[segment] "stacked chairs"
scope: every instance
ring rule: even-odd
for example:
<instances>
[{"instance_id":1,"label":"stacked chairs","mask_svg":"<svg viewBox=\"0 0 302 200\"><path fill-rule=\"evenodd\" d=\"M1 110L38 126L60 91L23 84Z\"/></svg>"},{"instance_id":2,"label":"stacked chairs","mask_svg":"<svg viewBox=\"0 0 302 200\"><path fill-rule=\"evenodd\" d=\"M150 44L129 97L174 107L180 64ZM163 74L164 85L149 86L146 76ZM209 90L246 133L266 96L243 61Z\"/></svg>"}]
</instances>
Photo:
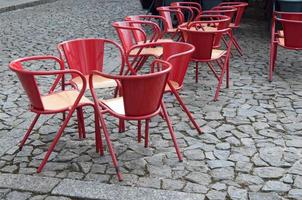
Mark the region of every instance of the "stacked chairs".
<instances>
[{"instance_id":1,"label":"stacked chairs","mask_svg":"<svg viewBox=\"0 0 302 200\"><path fill-rule=\"evenodd\" d=\"M30 101L30 110L36 114L34 119L23 138L19 146L19 150L21 150L28 138L37 121L42 114L53 114L65 112L68 112L67 116L64 120L63 123L56 134L45 156L37 170L38 173L41 172L57 143L62 135L64 130L76 109L78 113L78 127L80 135L84 135L84 120L81 111L83 106L91 106L95 109L94 103L84 96L84 93L86 89L86 78L79 71L71 69L63 69L64 66L63 61L58 58L51 56L33 56L18 59L11 62L9 68L16 73ZM77 76L81 81L81 86L80 90L73 88L66 90L55 91L63 75L69 75ZM34 71L26 69L25 68L26 63L40 62L43 61L54 61L60 65L61 70ZM42 76L56 76L56 77L47 95L41 95L41 90L37 84L37 78ZM100 129L96 109L95 111L95 128L96 146L99 147L98 143L100 134Z\"/></svg>"},{"instance_id":2,"label":"stacked chairs","mask_svg":"<svg viewBox=\"0 0 302 200\"><path fill-rule=\"evenodd\" d=\"M248 3L246 2L223 2L219 4L218 7L231 6L236 8L237 10L234 20L230 25L231 28L239 28L240 23L243 15L248 5Z\"/></svg>"},{"instance_id":3,"label":"stacked chairs","mask_svg":"<svg viewBox=\"0 0 302 200\"><path fill-rule=\"evenodd\" d=\"M90 77L89 82L90 88L95 104L97 108L100 121L109 149L118 178L121 182L122 177L113 148L111 144L109 135L104 118L104 114L107 113L117 118L124 120L133 120L138 121L145 120L145 147L148 147L149 129L149 122L151 118L162 113L167 124L179 161L182 161L182 155L179 149L173 129L162 98L167 82L171 68L171 64L161 60L155 60L150 67L150 72L147 74L142 74L138 76L116 76L103 73L95 70ZM93 79L98 76L116 80L120 86L122 95L121 97L114 98L105 100L98 98L93 85ZM141 137L139 134L139 141ZM139 127L139 133L140 131L140 125Z\"/></svg>"},{"instance_id":4,"label":"stacked chairs","mask_svg":"<svg viewBox=\"0 0 302 200\"><path fill-rule=\"evenodd\" d=\"M195 16L201 15L202 13L202 8L200 4L196 2L173 2L172 1L171 6L185 6L189 7L194 10L194 13L195 11L197 15ZM195 9L193 8L197 8L197 10Z\"/></svg>"},{"instance_id":5,"label":"stacked chairs","mask_svg":"<svg viewBox=\"0 0 302 200\"><path fill-rule=\"evenodd\" d=\"M226 28L224 29L207 31L202 28L210 24L215 24L218 26L219 23L225 23L224 19L220 21L218 20L212 20L210 21L197 21L190 23L187 27L187 25L180 26L179 29L181 30L184 41L191 44L195 46L195 50L193 54L192 59L196 64L196 83L198 80L198 62L205 62L209 67L217 79L218 81L214 98L214 101L218 100L219 93L225 73L226 73L226 84L229 88L229 61L232 42L231 38L226 44L225 49L216 49L214 45L215 37L221 37L221 34L227 35L230 31L230 28ZM212 62L216 62L216 63L220 69L220 75L215 68Z\"/></svg>"},{"instance_id":6,"label":"stacked chairs","mask_svg":"<svg viewBox=\"0 0 302 200\"><path fill-rule=\"evenodd\" d=\"M235 17L237 12L237 8L236 8L232 6L218 6L211 9L212 10L205 11L204 10L203 15L225 15L231 18L231 20ZM233 34L233 31L231 31L235 28L231 26L231 21L229 25L229 26L231 29L230 33L231 39L234 45L238 52L241 56L243 55L242 50ZM195 19L197 20L200 18L198 17Z\"/></svg>"},{"instance_id":7,"label":"stacked chairs","mask_svg":"<svg viewBox=\"0 0 302 200\"><path fill-rule=\"evenodd\" d=\"M140 52L145 48L162 48L163 52L160 58L163 60L172 64L172 68L169 76L167 84L165 88L165 93L171 93L175 96L181 107L185 112L200 135L202 132L199 126L194 119L192 115L180 97L178 93L183 87L183 83L191 57L195 49L193 45L181 42L157 42L153 43L149 43L140 45L136 45L131 48L127 54L131 54L131 50L137 52L137 57L139 57ZM126 62L132 73L136 75L137 71L133 66L136 64L128 60L126 55Z\"/></svg>"},{"instance_id":8,"label":"stacked chairs","mask_svg":"<svg viewBox=\"0 0 302 200\"><path fill-rule=\"evenodd\" d=\"M273 72L275 69L275 64L277 56L277 47L280 46L287 49L292 50L302 50L302 13L282 12L277 12L275 11L273 15L272 30L271 46L270 53L269 79L269 81L272 81L272 76ZM281 29L278 29L278 24L281 24Z\"/></svg>"}]
</instances>

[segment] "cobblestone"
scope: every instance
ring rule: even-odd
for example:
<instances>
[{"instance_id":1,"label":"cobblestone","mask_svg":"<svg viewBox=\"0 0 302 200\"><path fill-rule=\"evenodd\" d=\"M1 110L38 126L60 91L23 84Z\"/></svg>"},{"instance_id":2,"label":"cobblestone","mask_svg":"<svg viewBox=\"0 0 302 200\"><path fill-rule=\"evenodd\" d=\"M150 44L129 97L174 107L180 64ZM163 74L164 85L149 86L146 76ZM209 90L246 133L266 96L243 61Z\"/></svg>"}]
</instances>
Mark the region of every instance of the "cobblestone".
<instances>
[{"instance_id":1,"label":"cobblestone","mask_svg":"<svg viewBox=\"0 0 302 200\"><path fill-rule=\"evenodd\" d=\"M264 21L248 17L254 10L247 10L248 14L243 20L241 27L235 34L245 53L241 58L235 51L231 59L231 88L222 88L219 101L212 102L216 80L205 66L200 71L200 82L195 84L193 65L189 67L183 90L180 94L204 130L204 135L198 135L188 122L187 116L182 112L174 98L166 96L165 100L184 158L183 164L178 162L166 125L161 118L153 118L150 124L150 147L146 148L136 142L136 123L126 123L126 132L121 134L117 133L116 120L106 116L106 120L124 178L124 182L118 182L105 144L105 156L101 157L95 152L93 129L94 125L91 110L85 110L85 121L87 129L87 139L78 140L76 121L72 119L64 134L41 174L37 174L36 170L45 154L61 121L59 116L41 118L22 151L18 152L17 144L29 125L32 116L27 109L27 100L14 74L8 70L7 65L13 59L24 56L45 54L58 55L56 44L65 40L83 37L104 37L119 41L110 23L123 19L127 15L145 13L141 9L138 1L125 0L101 1L59 0L53 3L0 14L0 66L0 112L0 189L0 198L31 199L50 199L89 198L104 197L94 191L87 197L85 189L77 191L78 186L84 186L89 192L93 185L118 186L129 188L143 187L154 195L164 195L163 190L176 191L173 195L187 195L189 199L240 199L261 200L288 199L301 199L302 177L302 134L301 67L301 56L299 52L280 50L273 82L269 83L267 79L269 37L265 30ZM114 61L108 61L109 71L116 70L116 52L110 52L106 57ZM48 78L42 83L49 83ZM68 184L69 188L65 188L64 184Z\"/></svg>"}]
</instances>

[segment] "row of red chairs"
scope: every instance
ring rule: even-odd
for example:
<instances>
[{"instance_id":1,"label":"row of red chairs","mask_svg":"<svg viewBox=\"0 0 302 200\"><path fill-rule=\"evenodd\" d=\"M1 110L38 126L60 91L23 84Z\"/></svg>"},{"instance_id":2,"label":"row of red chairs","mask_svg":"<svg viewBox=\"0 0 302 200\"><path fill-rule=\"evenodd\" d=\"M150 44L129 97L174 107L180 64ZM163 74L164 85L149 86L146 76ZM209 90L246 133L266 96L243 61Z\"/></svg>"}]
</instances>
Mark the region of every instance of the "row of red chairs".
<instances>
[{"instance_id":1,"label":"row of red chairs","mask_svg":"<svg viewBox=\"0 0 302 200\"><path fill-rule=\"evenodd\" d=\"M273 14L272 27L271 34L272 32L271 41L270 55L269 76L269 81L273 81L272 80L273 71L275 71L275 64L277 56L277 48L278 46L291 50L302 50L302 13L300 12L277 12L276 10Z\"/></svg>"},{"instance_id":2,"label":"row of red chairs","mask_svg":"<svg viewBox=\"0 0 302 200\"><path fill-rule=\"evenodd\" d=\"M135 120L138 124L137 140L141 143L142 135L141 131L142 121L145 121L145 147L148 146L149 131L149 120L156 115L161 115L167 124L179 161L182 161L182 156L177 144L173 128L162 98L163 94L168 92L174 95L198 132L203 133L178 93L183 87L184 78L190 61L196 62L196 83L198 72L198 62L206 62L218 80L218 84L215 94L214 100L217 100L224 75L227 74L227 87L229 78L229 60L232 44L236 43L231 31L231 27L238 27L242 15L235 6L221 5L221 10L218 15L214 10L202 15L201 7L194 8L189 5L178 4L170 6L172 7L158 8L162 16L129 16L125 18L126 21L113 23L121 42L122 46L111 40L97 38L79 39L67 41L59 44L58 47L60 58L52 56L35 56L18 59L11 62L10 67L17 75L30 101L31 109L36 115L19 146L22 149L41 114L48 114L63 113L63 123L57 133L37 171L41 172L74 112L77 112L78 129L80 138L86 138L86 133L83 112L83 106L90 106L94 107L95 123L95 131L96 151L103 155L103 143L101 135L102 129L119 181L122 177L103 115L107 113L119 119L119 132L125 131L125 120ZM105 65L104 59L108 45L113 46L120 55L120 66L119 75L103 73ZM61 70L34 71L26 67L26 63L41 60L52 60L59 64ZM36 79L40 76L56 76L47 94L42 94ZM99 97L96 88L114 88L114 97L105 100ZM177 19L180 23L175 29L172 21L165 13L167 8L179 14ZM237 10L236 17L223 15L228 9ZM187 18L181 9L188 9L192 15L196 12L196 16ZM86 89L90 89L93 101L84 96ZM220 67L220 74L214 69L213 60ZM146 25L152 28L151 34L144 29ZM182 42L173 42L177 35ZM161 24L154 23L153 19L160 20ZM169 38L165 38L169 33L173 35ZM234 17L234 24L230 23ZM151 56L155 59L150 61ZM223 45L226 49L221 49Z\"/></svg>"}]
</instances>

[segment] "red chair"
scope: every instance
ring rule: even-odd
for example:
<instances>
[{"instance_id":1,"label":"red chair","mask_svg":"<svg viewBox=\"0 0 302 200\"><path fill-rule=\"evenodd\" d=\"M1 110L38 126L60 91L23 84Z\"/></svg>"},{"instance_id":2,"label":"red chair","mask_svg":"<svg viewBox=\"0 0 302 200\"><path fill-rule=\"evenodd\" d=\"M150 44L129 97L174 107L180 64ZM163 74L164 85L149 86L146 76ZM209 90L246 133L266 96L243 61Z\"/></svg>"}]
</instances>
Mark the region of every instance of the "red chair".
<instances>
[{"instance_id":1,"label":"red chair","mask_svg":"<svg viewBox=\"0 0 302 200\"><path fill-rule=\"evenodd\" d=\"M175 38L177 39L175 40L179 40L179 32L177 28L177 27L185 22L185 18L181 10L177 8L174 8L170 6L165 6L161 7L158 7L157 9L159 13L159 15L165 18L167 22L168 26L167 34L170 34L172 39ZM185 7L189 10L191 9L189 7ZM191 12L193 12L192 9ZM176 20L176 21L174 20L175 18ZM177 37L178 35L178 39Z\"/></svg>"},{"instance_id":2,"label":"red chair","mask_svg":"<svg viewBox=\"0 0 302 200\"><path fill-rule=\"evenodd\" d=\"M149 42L155 42L159 39L161 34L159 26L155 23L150 21L124 21L120 22L114 22L112 25L116 30L119 38L121 42L124 52L127 53L131 47L137 44L143 44ZM138 69L145 63L149 56L161 57L162 53L162 49L160 48L145 48L140 54L139 62L137 62L137 64L136 68L139 68ZM143 25L152 26L153 30L152 34L151 34L148 39L146 32L140 27ZM132 51L129 56L135 56L137 52ZM126 75L128 72L130 71L126 71Z\"/></svg>"},{"instance_id":3,"label":"red chair","mask_svg":"<svg viewBox=\"0 0 302 200\"><path fill-rule=\"evenodd\" d=\"M231 21L231 19L229 16L223 15L198 15L200 16L196 17L196 21L200 21L204 23L201 23L202 27L200 27L202 30L207 31L211 31L222 30L228 28ZM215 49L220 48L221 44L221 40L222 38L225 42L223 35L224 34L216 34L215 37L214 43L214 47ZM228 36L231 37L231 34L228 33Z\"/></svg>"},{"instance_id":4,"label":"red chair","mask_svg":"<svg viewBox=\"0 0 302 200\"><path fill-rule=\"evenodd\" d=\"M230 27L234 28L238 28L241 21L241 19L244 13L246 8L247 8L248 4L247 2L223 2L219 4L218 7L221 6L231 6L236 8L237 10L236 15L234 19L234 23L233 21L230 25Z\"/></svg>"},{"instance_id":5,"label":"red chair","mask_svg":"<svg viewBox=\"0 0 302 200\"><path fill-rule=\"evenodd\" d=\"M169 92L173 93L179 103L199 133L203 133L202 132L199 126L195 121L192 115L180 97L178 93L183 87L183 83L191 57L194 51L194 46L186 43L180 42L157 42L155 43L149 43L140 45L136 45L132 47L128 53L132 51L138 52L136 57L140 57L139 52L146 48L159 48L159 47L163 49L163 53L161 59L172 64L172 69L171 69L167 84L165 88L165 92ZM137 72L132 66L136 64L130 62L126 53L126 62L132 74L136 74Z\"/></svg>"},{"instance_id":6,"label":"red chair","mask_svg":"<svg viewBox=\"0 0 302 200\"><path fill-rule=\"evenodd\" d=\"M232 6L218 6L211 9L212 10L204 11L203 14L205 15L209 15L207 14L214 15L225 15L231 18L232 19L234 18L237 12L237 8L236 8ZM232 30L235 28L231 26L231 22L229 26L231 29L231 30L229 33L232 41L239 54L242 56L243 55L242 50L233 34L233 32ZM197 18L198 20L198 17Z\"/></svg>"},{"instance_id":7,"label":"red chair","mask_svg":"<svg viewBox=\"0 0 302 200\"><path fill-rule=\"evenodd\" d=\"M202 14L202 8L200 4L196 2L172 2L171 4L172 8L174 6L178 7L176 6L183 6L188 7L194 12L193 15L193 19L194 21L195 17Z\"/></svg>"},{"instance_id":8,"label":"red chair","mask_svg":"<svg viewBox=\"0 0 302 200\"><path fill-rule=\"evenodd\" d=\"M122 176L118 166L116 157L110 141L103 114L107 113L122 120L133 120L138 121L145 120L145 147L148 147L149 129L149 122L152 117L161 113L161 110L167 123L170 134L172 138L179 161L182 161L182 156L178 147L175 135L168 115L162 99L163 94L171 66L168 62L157 60L151 64L151 72L148 74L133 76L115 76L102 73L95 70L89 80L90 88L95 104L98 108L99 119L104 132L104 135L106 139L113 162L117 172L118 179L122 181ZM122 96L117 98L104 100L97 97L93 84L93 78L98 75L117 80L121 86Z\"/></svg>"},{"instance_id":9,"label":"red chair","mask_svg":"<svg viewBox=\"0 0 302 200\"><path fill-rule=\"evenodd\" d=\"M37 170L38 174L42 170L59 139L62 135L64 130L68 123L74 111L78 110L78 121L79 133L84 132L84 122L83 115L81 112L83 106L91 106L95 108L93 102L83 96L86 88L86 79L78 70L67 70L31 71L23 68L23 62L28 62L46 60L50 60L59 63L62 68L64 63L58 58L51 56L33 56L19 59L12 61L9 66L11 70L16 73L30 101L30 110L36 114L36 115L21 142L19 146L20 151L24 145L41 114L53 114L65 112L68 112L67 116L64 121L53 140L43 160ZM54 91L59 82L62 76L62 75L75 74L82 79L82 87L79 91L75 89L60 91ZM53 76L57 76L47 95L41 95L41 92L37 84L37 77L42 76ZM97 149L103 149L102 144L99 143L100 129L98 123L95 123L95 133ZM97 112L95 112L96 121L98 119Z\"/></svg>"},{"instance_id":10,"label":"red chair","mask_svg":"<svg viewBox=\"0 0 302 200\"><path fill-rule=\"evenodd\" d=\"M294 13L278 12L274 12L272 26L272 37L270 53L270 58L269 77L269 81L272 81L272 74L275 69L275 63L277 56L277 47L280 46L287 49L294 50L302 50L302 13ZM282 25L282 29L278 30L275 25L279 23Z\"/></svg>"},{"instance_id":11,"label":"red chair","mask_svg":"<svg viewBox=\"0 0 302 200\"><path fill-rule=\"evenodd\" d=\"M104 65L104 61L106 52L105 48L106 46L110 47L112 46L119 51L120 58L119 62L121 63L120 70L120 75L123 71L124 67L124 53L120 45L113 41L101 38L81 38L63 42L58 45L58 49L61 57L61 59L65 59L68 65L68 68L80 71L85 77L87 81L90 74L93 70L103 71L105 66ZM99 88L116 87L116 83L114 80L103 77L98 76L98 79L94 79L95 81L94 85ZM82 83L81 78L77 74L73 74L70 83L75 86L79 89L82 87Z\"/></svg>"},{"instance_id":12,"label":"red chair","mask_svg":"<svg viewBox=\"0 0 302 200\"><path fill-rule=\"evenodd\" d=\"M131 15L133 16L129 16L125 17L125 21L151 21L156 23L160 29L160 33L157 40L155 41L159 42L172 41L174 40L168 38L164 38L164 37L166 34L168 29L168 25L166 19L161 16L155 15ZM144 36L138 31L135 32L137 33L135 34L140 35L140 41L143 41ZM134 24L135 27L143 29L143 27L139 24ZM150 42L149 40L148 42Z\"/></svg>"},{"instance_id":13,"label":"red chair","mask_svg":"<svg viewBox=\"0 0 302 200\"><path fill-rule=\"evenodd\" d=\"M223 30L204 31L201 27L206 26L203 24L208 22L201 22L197 21L189 24L189 26L180 26L179 29L181 30L184 41L191 44L195 45L195 52L193 53L192 60L196 62L196 82L198 82L198 62L206 62L207 64L218 80L218 84L215 93L214 100L218 100L219 93L225 73L226 73L226 82L228 88L229 86L229 63L230 53L232 41L230 39L226 45L226 49L214 49L215 39L216 34L227 34L230 30L230 28L222 29ZM215 61L221 70L219 75L212 62Z\"/></svg>"}]
</instances>

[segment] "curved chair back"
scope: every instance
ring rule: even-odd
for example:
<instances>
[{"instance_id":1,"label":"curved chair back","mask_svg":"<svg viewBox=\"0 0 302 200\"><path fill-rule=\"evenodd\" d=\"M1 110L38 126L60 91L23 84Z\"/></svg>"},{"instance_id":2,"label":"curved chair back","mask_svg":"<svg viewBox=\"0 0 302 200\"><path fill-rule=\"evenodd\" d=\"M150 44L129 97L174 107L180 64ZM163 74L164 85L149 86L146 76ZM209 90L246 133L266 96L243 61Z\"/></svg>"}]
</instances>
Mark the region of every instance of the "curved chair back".
<instances>
[{"instance_id":1,"label":"curved chair back","mask_svg":"<svg viewBox=\"0 0 302 200\"><path fill-rule=\"evenodd\" d=\"M185 22L189 22L194 20L196 16L201 15L202 13L200 9L198 7L186 5L181 5L177 4L180 2L174 2L172 3L171 4L171 8L180 10L183 14L185 18L184 17L185 21Z\"/></svg>"},{"instance_id":2,"label":"curved chair back","mask_svg":"<svg viewBox=\"0 0 302 200\"><path fill-rule=\"evenodd\" d=\"M103 71L104 63L105 44L111 44L116 47L119 51L121 59L121 70L122 70L124 63L123 51L119 45L114 41L101 38L81 38L77 39L63 42L58 45L58 49L60 53L61 59L65 58L69 68L74 69L80 71L84 75L89 75L94 70ZM73 79L75 75L76 77L76 74L73 75Z\"/></svg>"},{"instance_id":3,"label":"curved chair back","mask_svg":"<svg viewBox=\"0 0 302 200\"><path fill-rule=\"evenodd\" d=\"M198 22L193 22L188 26L180 26L179 29L181 30L184 41L195 46L195 50L192 57L195 60L204 61L211 60L212 55L212 51L214 47L215 42L214 41L217 34L224 34L228 32L230 28L220 30L206 31L203 30L199 27L203 26L200 24L205 22L200 22L196 21ZM207 22L204 23L207 24Z\"/></svg>"},{"instance_id":4,"label":"curved chair back","mask_svg":"<svg viewBox=\"0 0 302 200\"><path fill-rule=\"evenodd\" d=\"M284 46L290 48L298 49L302 49L302 20L299 21L295 20L282 19L276 18L276 21L280 22L282 24L284 35Z\"/></svg>"},{"instance_id":5,"label":"curved chair back","mask_svg":"<svg viewBox=\"0 0 302 200\"><path fill-rule=\"evenodd\" d=\"M231 18L232 20L233 18L236 14L237 10L238 9L232 6L217 6L215 7L210 10L204 11L203 14L221 15L225 15Z\"/></svg>"},{"instance_id":6,"label":"curved chair back","mask_svg":"<svg viewBox=\"0 0 302 200\"><path fill-rule=\"evenodd\" d=\"M179 88L181 88L183 84L184 78L190 61L195 48L193 45L187 43L181 42L156 42L154 43L149 43L140 45L136 45L131 48L131 50L138 49L159 47L162 48L163 52L161 58L161 59L170 63L171 63L172 67L169 75L169 79L167 80L173 81L177 83ZM130 65L129 60L129 56L126 55L126 62L128 62L128 66Z\"/></svg>"},{"instance_id":7,"label":"curved chair back","mask_svg":"<svg viewBox=\"0 0 302 200\"><path fill-rule=\"evenodd\" d=\"M140 42L142 43L146 43L149 38L149 42L156 41L160 36L160 30L159 26L155 23L150 21L143 21L139 20L141 21L128 21L114 22L112 25L116 30L121 43L124 50L126 52L134 45L135 45ZM147 33L143 30L142 25L148 25L152 27L153 31L152 35L148 38L147 38Z\"/></svg>"},{"instance_id":8,"label":"curved chair back","mask_svg":"<svg viewBox=\"0 0 302 200\"><path fill-rule=\"evenodd\" d=\"M219 6L231 6L237 8L237 10L234 22L234 27L239 27L240 22L244 13L246 8L247 8L248 4L247 2L223 2L218 5Z\"/></svg>"},{"instance_id":9,"label":"curved chair back","mask_svg":"<svg viewBox=\"0 0 302 200\"><path fill-rule=\"evenodd\" d=\"M168 27L168 31L173 29L176 28L177 28L177 26L181 24L184 23L185 19L183 13L178 9L174 8L174 9L170 6L164 6L162 7L158 7L157 9L159 12L160 16L164 17L166 20ZM175 15L177 19L177 25L173 25L173 15Z\"/></svg>"},{"instance_id":10,"label":"curved chair back","mask_svg":"<svg viewBox=\"0 0 302 200\"><path fill-rule=\"evenodd\" d=\"M220 30L228 28L231 22L231 18L225 15L200 15L196 17L196 21L201 21L202 23L203 24L208 23L208 25L207 26L213 29L214 28L216 28L216 30ZM221 40L222 36L222 33L218 34L217 33L214 41L214 46L219 48Z\"/></svg>"},{"instance_id":11,"label":"curved chair back","mask_svg":"<svg viewBox=\"0 0 302 200\"><path fill-rule=\"evenodd\" d=\"M130 16L126 16L125 18L125 21L150 21L155 22L156 20L157 25L161 28L160 33L159 39L161 39L167 31L168 29L168 25L165 18L161 16L155 15L134 15ZM135 25L139 28L142 28L141 25L137 24ZM137 30L136 32L139 34L140 34ZM141 37L143 37L142 35Z\"/></svg>"},{"instance_id":12,"label":"curved chair back","mask_svg":"<svg viewBox=\"0 0 302 200\"><path fill-rule=\"evenodd\" d=\"M160 60L156 60L151 64L151 68L157 69L158 71L154 71L148 74L139 75L123 76L116 76L94 71L94 73L102 76L108 78L114 79L119 81L121 85L122 94L124 105L125 112L125 116L133 117L153 115L159 112L163 94L166 83L169 73L171 69L171 64L167 62Z\"/></svg>"},{"instance_id":13,"label":"curved chair back","mask_svg":"<svg viewBox=\"0 0 302 200\"><path fill-rule=\"evenodd\" d=\"M196 2L173 2L172 1L171 6L187 6L192 8L193 7L197 8L199 13L198 15L201 14L202 10L202 8L200 4Z\"/></svg>"},{"instance_id":14,"label":"curved chair back","mask_svg":"<svg viewBox=\"0 0 302 200\"><path fill-rule=\"evenodd\" d=\"M13 61L9 64L9 68L16 73L21 83L21 84L25 91L30 101L31 106L36 109L40 110L44 110L43 104L41 99L41 95L38 87L37 82L35 78L36 73L33 71L29 71L24 69L22 65L23 60L15 60L17 61Z\"/></svg>"}]
</instances>

